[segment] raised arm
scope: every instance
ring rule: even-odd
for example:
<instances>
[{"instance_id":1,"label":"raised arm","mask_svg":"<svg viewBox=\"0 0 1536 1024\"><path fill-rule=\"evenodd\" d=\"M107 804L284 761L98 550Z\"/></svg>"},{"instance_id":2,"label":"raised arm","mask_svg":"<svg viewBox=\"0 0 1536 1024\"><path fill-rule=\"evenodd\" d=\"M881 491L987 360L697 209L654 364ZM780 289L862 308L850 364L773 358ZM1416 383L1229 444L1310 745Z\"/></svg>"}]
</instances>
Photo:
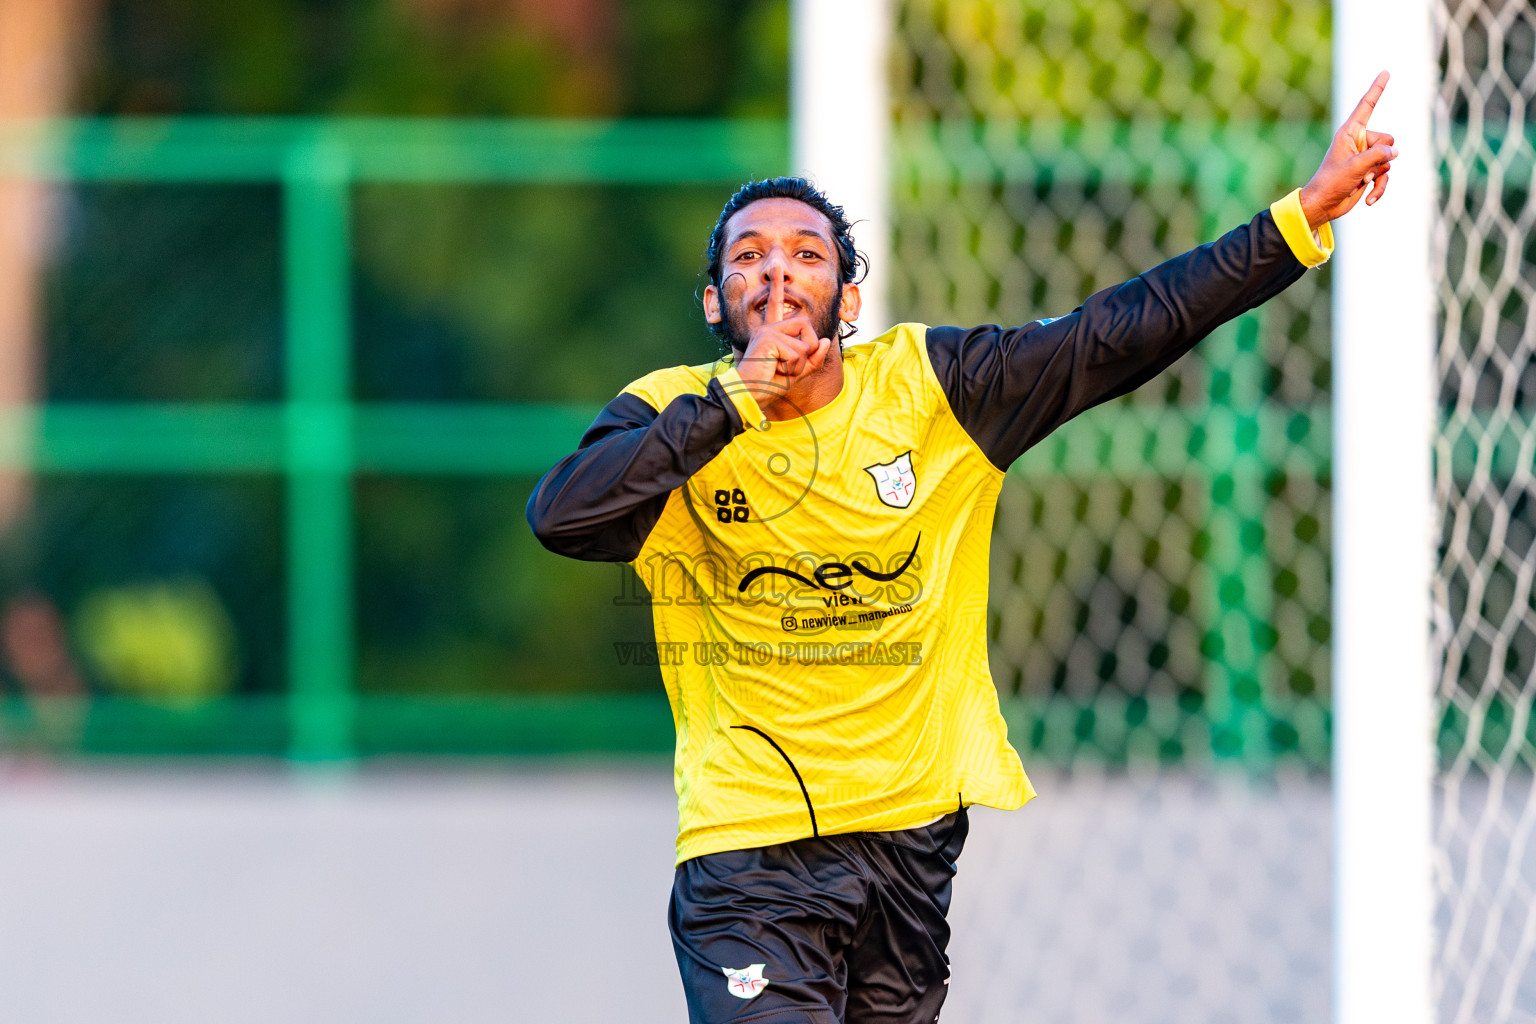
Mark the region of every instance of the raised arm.
<instances>
[{"instance_id":1,"label":"raised arm","mask_svg":"<svg viewBox=\"0 0 1536 1024\"><path fill-rule=\"evenodd\" d=\"M1384 193L1391 160L1398 156L1392 136L1367 131L1367 122L1388 80L1383 71L1335 137L1319 169L1307 185L1214 242L1196 248L1118 286L1098 292L1070 314L1017 327L931 328L926 336L930 362L957 418L995 466L1006 469L1019 455L1077 413L1131 391L1165 369L1217 327L1274 296L1332 253L1331 221L1351 210L1363 197L1372 206Z\"/></svg>"},{"instance_id":2,"label":"raised arm","mask_svg":"<svg viewBox=\"0 0 1536 1024\"><path fill-rule=\"evenodd\" d=\"M1166 262L1122 284L1096 293L1070 314L1017 327L930 328L926 339L931 364L957 418L995 466L1005 470L1020 454L1080 412L1131 391L1165 369L1218 326L1267 300L1299 278L1305 270L1282 236L1268 210L1219 239Z\"/></svg>"},{"instance_id":3,"label":"raised arm","mask_svg":"<svg viewBox=\"0 0 1536 1024\"><path fill-rule=\"evenodd\" d=\"M557 463L539 482L527 506L527 518L536 536L551 552L589 561L629 561L636 557L664 509L669 494L715 457L744 428L740 414L718 379L711 380L704 395L680 395L659 412L638 396L625 392L608 404L582 437L578 450Z\"/></svg>"}]
</instances>

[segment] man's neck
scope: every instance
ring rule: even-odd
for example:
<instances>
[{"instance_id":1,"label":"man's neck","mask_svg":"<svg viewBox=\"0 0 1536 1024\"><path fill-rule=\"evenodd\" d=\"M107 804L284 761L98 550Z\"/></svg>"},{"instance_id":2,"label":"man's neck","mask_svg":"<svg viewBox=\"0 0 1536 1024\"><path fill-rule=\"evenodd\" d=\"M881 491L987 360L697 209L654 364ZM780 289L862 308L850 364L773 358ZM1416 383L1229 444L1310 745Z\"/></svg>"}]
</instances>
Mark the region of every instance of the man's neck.
<instances>
[{"instance_id":1,"label":"man's neck","mask_svg":"<svg viewBox=\"0 0 1536 1024\"><path fill-rule=\"evenodd\" d=\"M793 380L782 394L754 392L754 398L768 421L790 420L813 412L829 404L838 397L844 385L844 368L840 343L834 340L820 369L805 374ZM739 363L743 353L735 350L732 360Z\"/></svg>"}]
</instances>

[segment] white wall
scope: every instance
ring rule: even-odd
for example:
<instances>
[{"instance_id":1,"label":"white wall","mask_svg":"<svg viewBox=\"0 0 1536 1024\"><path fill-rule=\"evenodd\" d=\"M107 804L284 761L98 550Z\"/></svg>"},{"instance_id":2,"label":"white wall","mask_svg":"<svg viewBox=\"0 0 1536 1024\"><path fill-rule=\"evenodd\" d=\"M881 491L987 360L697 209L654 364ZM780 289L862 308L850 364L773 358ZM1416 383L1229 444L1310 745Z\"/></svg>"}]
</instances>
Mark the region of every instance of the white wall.
<instances>
[{"instance_id":1,"label":"white wall","mask_svg":"<svg viewBox=\"0 0 1536 1024\"><path fill-rule=\"evenodd\" d=\"M676 1024L686 1017L665 921L675 818L669 767L659 764L637 771L525 770L494 773L370 774L329 785L309 785L282 774L0 774L0 1019L26 1024L519 1023ZM945 1020L964 1024L1274 1022L1326 1020L1329 991L1329 805L1327 783L1294 778L1262 790L1177 775L1138 779L1038 776L1041 798L1017 813L976 810L954 897L953 983Z\"/></svg>"}]
</instances>

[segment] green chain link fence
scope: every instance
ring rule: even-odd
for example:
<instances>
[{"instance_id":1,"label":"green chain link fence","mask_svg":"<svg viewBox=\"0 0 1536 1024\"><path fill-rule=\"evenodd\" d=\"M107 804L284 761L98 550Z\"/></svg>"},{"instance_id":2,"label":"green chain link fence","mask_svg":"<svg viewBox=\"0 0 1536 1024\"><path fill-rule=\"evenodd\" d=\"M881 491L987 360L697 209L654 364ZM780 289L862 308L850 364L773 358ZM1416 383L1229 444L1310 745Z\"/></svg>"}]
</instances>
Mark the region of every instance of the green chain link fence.
<instances>
[{"instance_id":1,"label":"green chain link fence","mask_svg":"<svg viewBox=\"0 0 1536 1024\"><path fill-rule=\"evenodd\" d=\"M1204 342L1193 355L1134 395L1088 414L1021 459L1003 493L994 540L991 640L994 673L1027 745L1053 761L1080 757L1169 762L1240 758L1256 767L1287 759L1322 768L1329 759L1329 272L1324 268ZM899 6L897 310L931 322L1023 321L1067 312L1088 296L1245 221L1310 176L1328 141L1329 8L1326 3L1131 4L1093 0L1046 5L914 0Z\"/></svg>"}]
</instances>

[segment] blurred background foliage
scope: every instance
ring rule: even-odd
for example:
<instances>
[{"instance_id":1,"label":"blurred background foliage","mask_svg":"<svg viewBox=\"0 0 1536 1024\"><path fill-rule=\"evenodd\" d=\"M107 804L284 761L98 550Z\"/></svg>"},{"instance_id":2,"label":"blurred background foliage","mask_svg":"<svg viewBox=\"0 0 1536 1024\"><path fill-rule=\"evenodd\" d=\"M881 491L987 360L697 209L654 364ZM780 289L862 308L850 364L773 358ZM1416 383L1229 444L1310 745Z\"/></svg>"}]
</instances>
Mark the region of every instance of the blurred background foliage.
<instances>
[{"instance_id":1,"label":"blurred background foliage","mask_svg":"<svg viewBox=\"0 0 1536 1024\"><path fill-rule=\"evenodd\" d=\"M906 0L898 5L898 32L906 44L896 49L897 78L906 88L898 100L898 119L936 118L988 120L1112 118L1305 120L1328 117L1333 5L1327 0L1063 0L1050 3L1022 3L1015 0Z\"/></svg>"},{"instance_id":2,"label":"blurred background foliage","mask_svg":"<svg viewBox=\"0 0 1536 1024\"><path fill-rule=\"evenodd\" d=\"M193 0L101 0L75 105L81 113L112 115L269 115L657 117L786 116L788 12L786 0L229 0L215 4Z\"/></svg>"},{"instance_id":3,"label":"blurred background foliage","mask_svg":"<svg viewBox=\"0 0 1536 1024\"><path fill-rule=\"evenodd\" d=\"M787 118L789 0L80 0L73 75L57 112L85 116ZM698 310L702 246L728 189L710 186L372 185L353 188L353 398L367 402L601 402L656 366L707 361L717 351ZM0 539L0 641L13 619L29 639L0 651L0 685L16 693L97 693L184 702L218 694L279 696L285 689L283 480L42 475ZM1311 121L1326 117L1330 23L1325 0L1069 0L1048 4L979 0L901 0L891 68L897 131L955 123ZM283 397L282 197L275 185L77 184L54 189L42 277L38 398L62 402L277 402ZM440 696L594 692L660 693L656 669L618 664L612 642L650 639L648 609L613 600L630 589L616 566L571 563L544 552L523 523L531 479L359 477L355 485L358 687L364 694ZM1014 321L1067 311L1087 293L1200 241L1201 210L1193 185L1108 185L951 182L937 192L898 188L896 310L924 322ZM1040 644L1041 623L1122 618L1149 568L1172 580L1172 619L1131 623L1154 637L1155 663L1119 657L1123 689L1199 694L1203 643L1181 567L1131 566L1108 584L1094 545L1064 613L1040 612L1062 579L1022 579L1013 547L1000 552L994 603L1030 629L993 622L1005 692L1101 685L1067 625ZM1305 329L1327 321L1324 290L1300 293L1264 342L1274 364L1266 392L1310 401L1326 383L1327 334ZM1005 503L1074 527L1154 485L1062 481L1053 493L1005 495ZM1203 498L1166 496L1149 501L1175 514L1146 526L1182 566L1200 546ZM1326 488L1311 487L1297 509L1306 557L1324 549ZM1295 688L1326 689L1326 639L1310 638ZM1291 561L1281 571L1304 579L1297 603L1326 604L1326 568ZM1175 402L1206 391L1200 369L1183 369L1149 400ZM1307 339L1303 355L1285 355L1286 335ZM147 656L127 635L156 637Z\"/></svg>"},{"instance_id":4,"label":"blurred background foliage","mask_svg":"<svg viewBox=\"0 0 1536 1024\"><path fill-rule=\"evenodd\" d=\"M288 116L700 118L787 117L788 0L184 0L104 0L81 7L74 74L62 112L84 116ZM360 401L431 402L535 401L603 404L630 380L662 365L708 361L717 350L695 301L703 244L724 197L717 187L357 186L353 214L354 397ZM286 688L282 480L42 475L3 535L4 622L22 637L0 660L0 686L14 694L123 696L179 702L226 694L277 695ZM282 196L275 185L77 184L55 189L40 287L40 399L63 402L279 402L283 392ZM650 638L647 609L618 605L620 567L577 565L544 552L522 517L533 480L361 478L355 486L358 685L364 693L437 695L594 690L660 692L655 668L619 665L611 643Z\"/></svg>"}]
</instances>

